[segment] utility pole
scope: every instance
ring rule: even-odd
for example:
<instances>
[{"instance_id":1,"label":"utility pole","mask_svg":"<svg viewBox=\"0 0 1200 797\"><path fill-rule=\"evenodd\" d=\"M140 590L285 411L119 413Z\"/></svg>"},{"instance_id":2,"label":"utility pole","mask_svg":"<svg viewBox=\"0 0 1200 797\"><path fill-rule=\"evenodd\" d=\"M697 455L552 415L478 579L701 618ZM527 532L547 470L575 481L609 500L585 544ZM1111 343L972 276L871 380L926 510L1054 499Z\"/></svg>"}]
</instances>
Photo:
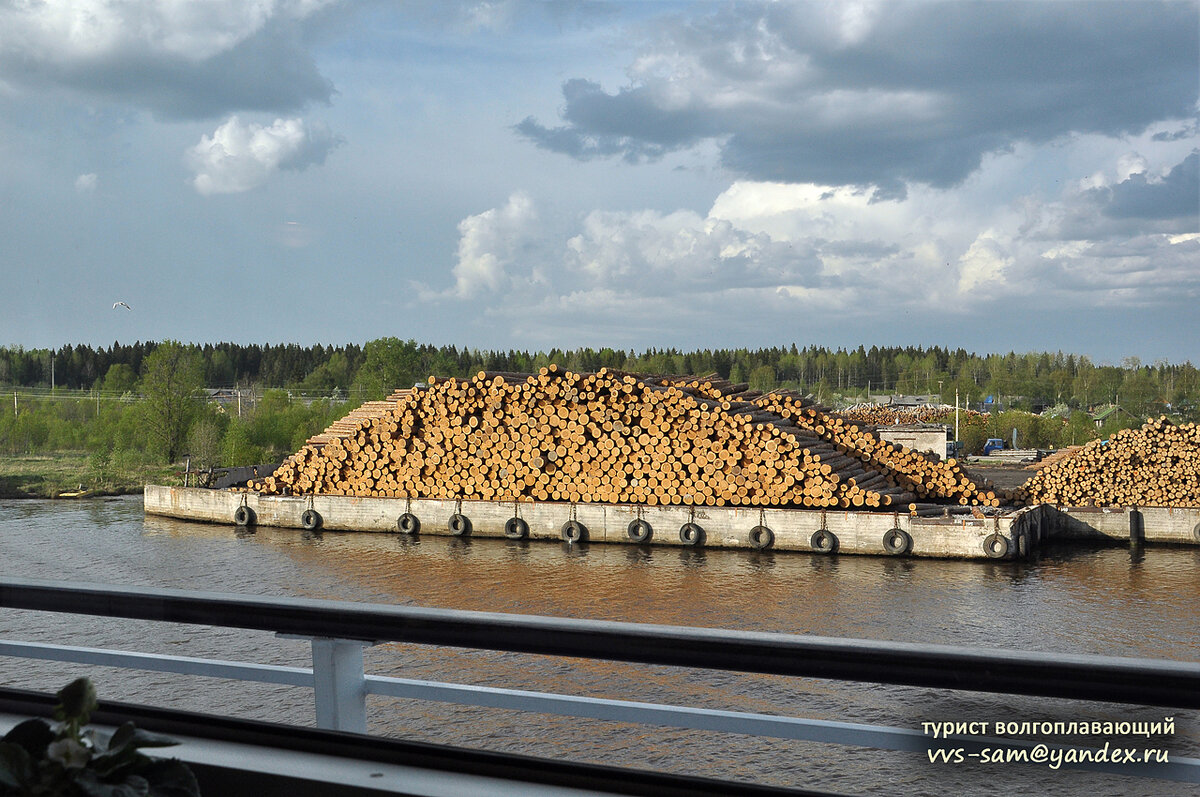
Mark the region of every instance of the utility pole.
<instances>
[{"instance_id":1,"label":"utility pole","mask_svg":"<svg viewBox=\"0 0 1200 797\"><path fill-rule=\"evenodd\" d=\"M959 391L957 387L956 388L955 415L955 439L956 443L959 439Z\"/></svg>"}]
</instances>

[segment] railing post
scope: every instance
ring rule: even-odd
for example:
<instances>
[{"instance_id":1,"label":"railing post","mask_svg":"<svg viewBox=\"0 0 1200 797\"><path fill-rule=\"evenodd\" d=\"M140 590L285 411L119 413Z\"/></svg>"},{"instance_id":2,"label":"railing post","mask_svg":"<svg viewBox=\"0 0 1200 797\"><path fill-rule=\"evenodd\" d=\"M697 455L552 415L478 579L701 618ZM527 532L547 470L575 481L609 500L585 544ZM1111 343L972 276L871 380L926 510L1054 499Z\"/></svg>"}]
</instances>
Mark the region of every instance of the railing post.
<instances>
[{"instance_id":1,"label":"railing post","mask_svg":"<svg viewBox=\"0 0 1200 797\"><path fill-rule=\"evenodd\" d=\"M363 664L363 649L372 643L363 641L323 638L313 638L312 643L316 717L317 728L366 734L366 691Z\"/></svg>"}]
</instances>

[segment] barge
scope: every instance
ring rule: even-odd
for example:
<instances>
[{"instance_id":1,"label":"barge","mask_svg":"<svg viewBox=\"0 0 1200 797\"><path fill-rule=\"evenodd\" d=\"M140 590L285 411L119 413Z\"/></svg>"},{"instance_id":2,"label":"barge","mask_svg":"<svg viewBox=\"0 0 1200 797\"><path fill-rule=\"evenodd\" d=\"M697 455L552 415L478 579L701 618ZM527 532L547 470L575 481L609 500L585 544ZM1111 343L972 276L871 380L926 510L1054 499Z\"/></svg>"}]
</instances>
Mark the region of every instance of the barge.
<instances>
[{"instance_id":1,"label":"barge","mask_svg":"<svg viewBox=\"0 0 1200 797\"><path fill-rule=\"evenodd\" d=\"M144 493L145 513L186 520L242 526L258 525L337 532L366 532L465 537L477 537L739 549L943 558L1008 560L1023 559L1047 540L1181 544L1200 544L1200 508L1115 508L1032 506L982 517L973 515L915 516L908 513L778 508L657 506L618 504L387 498L338 496L275 496L227 490L146 485Z\"/></svg>"},{"instance_id":2,"label":"barge","mask_svg":"<svg viewBox=\"0 0 1200 797\"><path fill-rule=\"evenodd\" d=\"M908 513L778 508L658 506L616 504L359 497L320 495L299 497L263 495L252 492L147 485L144 500L146 513L182 519L234 525L258 525L320 530L500 538L699 547L947 558L1009 559L1025 557L1044 536L1046 508L1034 507L988 517L963 516L919 517Z\"/></svg>"}]
</instances>

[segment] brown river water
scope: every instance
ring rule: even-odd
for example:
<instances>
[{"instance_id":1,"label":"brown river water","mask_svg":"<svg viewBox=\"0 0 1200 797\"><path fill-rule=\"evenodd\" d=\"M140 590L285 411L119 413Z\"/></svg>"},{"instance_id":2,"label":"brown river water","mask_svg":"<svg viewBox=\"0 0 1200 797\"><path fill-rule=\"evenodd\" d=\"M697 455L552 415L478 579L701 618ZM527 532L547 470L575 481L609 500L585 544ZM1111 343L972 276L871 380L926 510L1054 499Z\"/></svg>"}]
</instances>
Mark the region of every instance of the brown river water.
<instances>
[{"instance_id":1,"label":"brown river water","mask_svg":"<svg viewBox=\"0 0 1200 797\"><path fill-rule=\"evenodd\" d=\"M144 516L140 497L75 501L0 501L0 576L272 595L913 642L1200 661L1200 547L1050 547L1025 562L951 561L601 545L326 532L263 528L253 531ZM372 733L535 755L857 794L1000 795L1016 794L1165 795L1200 794L1198 785L1019 764L932 764L925 755L372 697L368 711ZM1200 712L705 671L395 644L367 650L367 671L376 674L921 729L922 721L1156 721L1175 716L1175 734L1162 737L1091 738L1090 744L1166 748L1171 757L1200 757ZM103 698L307 725L314 724L311 690L0 658L0 677L6 685L53 691L77 675L91 675ZM0 610L1 638L310 667L308 644L259 632Z\"/></svg>"}]
</instances>

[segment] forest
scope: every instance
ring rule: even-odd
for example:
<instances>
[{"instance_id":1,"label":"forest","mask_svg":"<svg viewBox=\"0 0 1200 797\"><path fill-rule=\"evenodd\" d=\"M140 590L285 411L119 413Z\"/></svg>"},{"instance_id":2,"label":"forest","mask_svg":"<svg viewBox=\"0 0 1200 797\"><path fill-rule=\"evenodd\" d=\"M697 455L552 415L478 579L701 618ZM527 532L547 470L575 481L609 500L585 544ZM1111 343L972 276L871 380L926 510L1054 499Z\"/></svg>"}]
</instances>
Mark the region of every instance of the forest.
<instances>
[{"instance_id":1,"label":"forest","mask_svg":"<svg viewBox=\"0 0 1200 797\"><path fill-rule=\"evenodd\" d=\"M1118 365L1098 364L1085 356L1059 352L982 354L944 348L878 347L833 350L816 346L701 350L651 349L639 352L607 348L544 351L487 351L384 337L361 345L182 344L174 341L117 343L103 349L79 344L53 349L0 348L0 453L12 456L59 452L86 453L92 477L102 482L107 472L144 463L174 463L187 454L195 467L228 466L277 461L299 447L305 439L360 404L435 375L465 377L482 370L528 372L553 362L570 370L593 371L606 367L641 373L714 374L765 391L783 387L809 393L831 408L907 395L931 396L945 404L991 411L987 417L966 423L961 435L969 453L989 436L1006 437L1016 428L1024 446L1050 448L1084 442L1164 413L1178 421L1200 421L1200 374L1191 363L1143 363L1131 356ZM1099 428L1092 422L1095 411L1116 405L1121 409Z\"/></svg>"}]
</instances>

